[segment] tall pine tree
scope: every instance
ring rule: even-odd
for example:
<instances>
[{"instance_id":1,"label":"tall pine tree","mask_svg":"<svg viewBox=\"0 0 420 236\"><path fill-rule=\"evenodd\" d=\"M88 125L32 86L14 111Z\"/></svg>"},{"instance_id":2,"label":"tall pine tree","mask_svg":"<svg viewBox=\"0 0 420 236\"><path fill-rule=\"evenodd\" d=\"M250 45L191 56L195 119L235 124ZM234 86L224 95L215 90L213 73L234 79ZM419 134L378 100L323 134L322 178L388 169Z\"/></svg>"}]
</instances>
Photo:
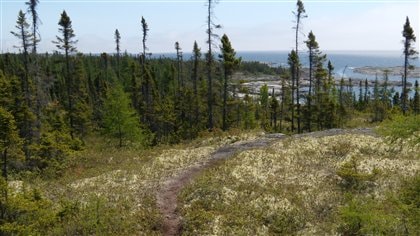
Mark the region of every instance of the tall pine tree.
<instances>
[{"instance_id":1,"label":"tall pine tree","mask_svg":"<svg viewBox=\"0 0 420 236\"><path fill-rule=\"evenodd\" d=\"M196 41L194 41L193 52L193 66L192 77L193 83L194 103L194 123L198 125L199 117L199 104L198 99L199 101L198 92L198 85L199 75L199 71L201 56L201 51L199 47L198 46Z\"/></svg>"},{"instance_id":2,"label":"tall pine tree","mask_svg":"<svg viewBox=\"0 0 420 236\"><path fill-rule=\"evenodd\" d=\"M299 46L299 36L301 23L302 19L307 17L305 9L302 1L298 0L296 5L297 9L296 12L293 12L295 16L295 20L296 26L294 27L295 31L295 50L297 63L293 65L297 67L294 70L295 75L293 76L292 74L292 78L295 82L296 95L297 115L298 129L298 133L302 132L301 131L301 121L300 94L299 90L300 86L300 79Z\"/></svg>"},{"instance_id":3,"label":"tall pine tree","mask_svg":"<svg viewBox=\"0 0 420 236\"><path fill-rule=\"evenodd\" d=\"M225 34L224 34L221 39L221 43L222 43L220 47L221 51L221 53L220 57L222 60L224 70L223 93L223 109L222 128L225 132L228 128L227 119L227 115L228 111L227 111L228 89L228 84L229 80L232 75L234 70L239 66L241 59L236 58L236 53L232 46L230 41L227 35Z\"/></svg>"},{"instance_id":4,"label":"tall pine tree","mask_svg":"<svg viewBox=\"0 0 420 236\"><path fill-rule=\"evenodd\" d=\"M75 37L74 31L72 27L72 22L70 18L64 10L58 23L61 36L56 36L57 41L53 41L56 45L57 48L65 52L66 76L67 98L68 102L67 109L69 113L70 129L70 134L73 139L74 137L74 123L73 119L74 115L73 116L74 111L73 102L73 95L74 87L70 69L70 54L76 52L75 44L78 42L74 39Z\"/></svg>"},{"instance_id":5,"label":"tall pine tree","mask_svg":"<svg viewBox=\"0 0 420 236\"><path fill-rule=\"evenodd\" d=\"M120 43L121 37L119 32L118 29L116 29L114 35L116 46L116 50L117 66L117 75L119 80L121 79L120 72L120 61L121 53Z\"/></svg>"},{"instance_id":6,"label":"tall pine tree","mask_svg":"<svg viewBox=\"0 0 420 236\"><path fill-rule=\"evenodd\" d=\"M208 128L210 131L213 130L214 125L213 102L213 80L212 76L213 66L213 54L214 38L218 36L214 33L215 29L222 27L220 25L216 25L213 20L214 12L214 8L215 0L207 0L207 22L206 20L207 27L206 34L207 32L207 37L208 51L206 56L207 66L207 73L208 101Z\"/></svg>"},{"instance_id":7,"label":"tall pine tree","mask_svg":"<svg viewBox=\"0 0 420 236\"><path fill-rule=\"evenodd\" d=\"M20 131L21 135L25 140L24 145L25 156L28 160L31 156L30 152L29 147L32 143L33 132L32 125L33 122L32 117L30 110L32 106L31 102L32 100L29 71L29 51L32 46L32 40L33 36L29 29L29 25L26 20L26 15L20 10L18 14L18 18L16 22L17 25L15 26L17 30L16 32L10 32L15 36L21 41L21 45L17 46L17 48L20 48L23 56L24 69L21 81L21 86L24 96L24 103L22 104L24 108L23 123Z\"/></svg>"},{"instance_id":8,"label":"tall pine tree","mask_svg":"<svg viewBox=\"0 0 420 236\"><path fill-rule=\"evenodd\" d=\"M37 53L37 45L40 41L40 36L38 28L40 23L41 23L40 19L38 15L37 7L39 3L39 0L30 0L24 4L28 5L28 7L27 11L32 17L32 45L33 45L32 49L32 53L35 54Z\"/></svg>"},{"instance_id":9,"label":"tall pine tree","mask_svg":"<svg viewBox=\"0 0 420 236\"><path fill-rule=\"evenodd\" d=\"M407 87L407 82L408 70L412 68L409 61L410 59L414 59L418 53L415 49L413 44L416 42L416 38L414 34L414 30L412 28L410 24L409 18L407 16L406 20L405 25L404 23L402 34L404 39L403 44L404 42L404 69L403 80L402 101L402 109L404 114L406 114L408 109L408 95L409 91Z\"/></svg>"}]
</instances>

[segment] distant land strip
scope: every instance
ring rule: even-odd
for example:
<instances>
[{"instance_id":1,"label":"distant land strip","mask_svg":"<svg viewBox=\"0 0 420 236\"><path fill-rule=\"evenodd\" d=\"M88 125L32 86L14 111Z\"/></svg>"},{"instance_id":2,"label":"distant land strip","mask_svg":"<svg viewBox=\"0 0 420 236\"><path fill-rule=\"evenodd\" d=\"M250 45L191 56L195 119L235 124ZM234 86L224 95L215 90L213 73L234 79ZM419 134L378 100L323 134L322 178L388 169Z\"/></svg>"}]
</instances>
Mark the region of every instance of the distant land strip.
<instances>
[{"instance_id":1,"label":"distant land strip","mask_svg":"<svg viewBox=\"0 0 420 236\"><path fill-rule=\"evenodd\" d=\"M361 74L370 75L383 75L385 71L387 71L389 76L398 76L402 75L404 71L404 67L400 66L392 67L377 67L367 66L363 67L355 68L352 72ZM420 67L415 67L414 69L410 70L408 70L408 77L413 78L420 78Z\"/></svg>"}]
</instances>

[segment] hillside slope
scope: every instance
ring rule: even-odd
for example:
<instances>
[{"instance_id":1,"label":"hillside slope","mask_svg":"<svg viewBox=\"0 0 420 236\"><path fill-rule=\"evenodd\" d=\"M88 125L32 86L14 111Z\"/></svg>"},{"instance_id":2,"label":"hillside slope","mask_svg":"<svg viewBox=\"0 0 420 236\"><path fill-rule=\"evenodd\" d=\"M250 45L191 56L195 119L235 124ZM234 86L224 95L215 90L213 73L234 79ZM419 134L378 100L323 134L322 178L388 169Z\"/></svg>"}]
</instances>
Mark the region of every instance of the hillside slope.
<instances>
[{"instance_id":1,"label":"hillside slope","mask_svg":"<svg viewBox=\"0 0 420 236\"><path fill-rule=\"evenodd\" d=\"M334 234L365 234L378 233L414 235L420 233L417 221L419 217L418 197L420 190L420 137L418 131L413 133L407 132L403 138L389 140L375 134L371 129L332 130L290 136L243 133L217 135L174 146L162 146L149 150L116 149L108 146L104 140L91 139L87 142L94 145L69 160L68 168L60 177L53 180L27 177L25 181L9 181L9 202L22 216L2 225L1 229L19 234L66 235L154 235L169 234L196 235L211 234L215 235ZM174 231L164 231L169 216L161 209L169 209L175 218ZM171 192L171 201L165 202L165 189L169 189L175 181L176 191ZM417 122L412 122L414 129L418 129ZM178 197L177 208L169 205L175 203Z\"/></svg>"},{"instance_id":2,"label":"hillside slope","mask_svg":"<svg viewBox=\"0 0 420 236\"><path fill-rule=\"evenodd\" d=\"M418 198L419 189L420 145L407 139L392 143L366 130L359 132L340 132L333 130L292 137L276 142L267 148L245 151L226 161L222 164L207 171L186 189L182 193L183 234L188 235L202 234L211 235L275 235L294 234L305 235L346 234L403 234L416 235L420 232L418 223L419 213ZM418 139L418 133L411 140Z\"/></svg>"}]
</instances>

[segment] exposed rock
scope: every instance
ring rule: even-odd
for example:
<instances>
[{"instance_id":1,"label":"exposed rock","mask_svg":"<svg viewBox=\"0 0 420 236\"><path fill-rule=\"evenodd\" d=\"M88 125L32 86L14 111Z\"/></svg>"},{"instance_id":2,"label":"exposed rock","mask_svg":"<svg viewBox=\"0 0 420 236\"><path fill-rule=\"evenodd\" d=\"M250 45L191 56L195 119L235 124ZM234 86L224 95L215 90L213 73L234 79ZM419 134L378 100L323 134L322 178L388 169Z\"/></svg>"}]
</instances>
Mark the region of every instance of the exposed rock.
<instances>
[{"instance_id":1,"label":"exposed rock","mask_svg":"<svg viewBox=\"0 0 420 236\"><path fill-rule=\"evenodd\" d=\"M353 72L361 74L370 75L382 75L386 72L388 72L388 75L393 76L400 76L404 73L404 69L402 66L392 67L374 67L368 66L364 67L354 68ZM416 67L412 70L408 70L408 77L413 78L420 78L420 67Z\"/></svg>"}]
</instances>

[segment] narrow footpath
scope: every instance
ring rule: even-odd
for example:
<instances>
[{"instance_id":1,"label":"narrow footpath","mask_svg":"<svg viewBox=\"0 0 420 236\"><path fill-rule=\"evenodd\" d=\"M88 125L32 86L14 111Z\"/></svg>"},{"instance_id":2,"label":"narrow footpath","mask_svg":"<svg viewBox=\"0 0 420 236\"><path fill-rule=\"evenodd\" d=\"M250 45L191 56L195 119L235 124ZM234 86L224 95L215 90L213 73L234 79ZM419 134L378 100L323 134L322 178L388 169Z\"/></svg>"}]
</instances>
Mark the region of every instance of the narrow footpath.
<instances>
[{"instance_id":1,"label":"narrow footpath","mask_svg":"<svg viewBox=\"0 0 420 236\"><path fill-rule=\"evenodd\" d=\"M294 137L298 138L303 137L317 137L330 136L351 133L374 135L372 129L366 128L347 130L339 129L334 129L290 136L279 133L275 134L267 134L255 140L235 143L220 148L211 154L209 158L185 169L177 175L166 180L162 183L162 187L157 192L157 205L163 217L162 234L165 236L181 235L182 231L182 226L181 217L177 209L178 196L184 187L203 171L206 169L216 165L222 160L228 159L237 153L248 150L265 147L276 141L289 137Z\"/></svg>"}]
</instances>

